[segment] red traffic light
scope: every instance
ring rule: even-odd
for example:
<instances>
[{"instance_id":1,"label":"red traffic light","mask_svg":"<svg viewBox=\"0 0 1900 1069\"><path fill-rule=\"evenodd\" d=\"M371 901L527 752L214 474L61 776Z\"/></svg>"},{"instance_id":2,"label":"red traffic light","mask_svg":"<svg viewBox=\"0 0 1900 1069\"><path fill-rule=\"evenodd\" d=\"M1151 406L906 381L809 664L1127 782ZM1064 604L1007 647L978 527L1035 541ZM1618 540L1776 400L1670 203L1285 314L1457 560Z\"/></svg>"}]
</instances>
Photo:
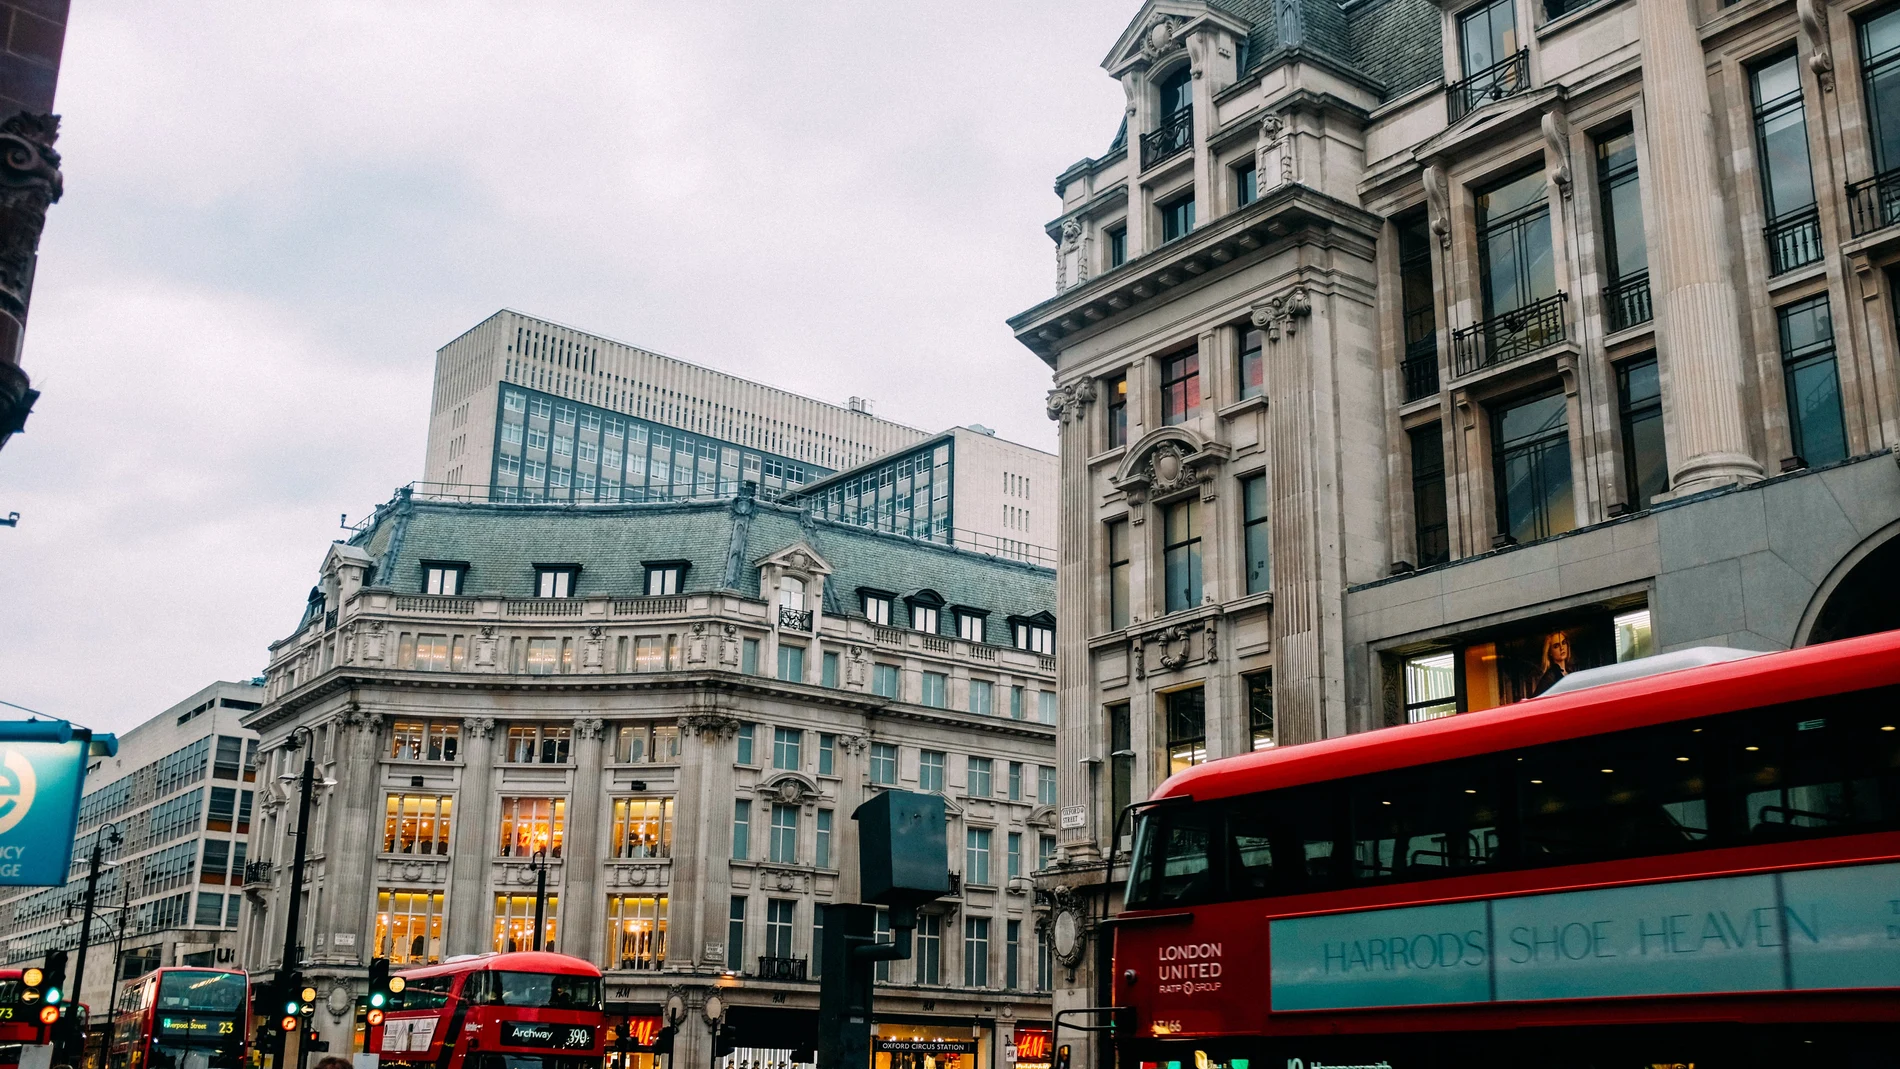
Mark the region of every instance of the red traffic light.
<instances>
[{"instance_id":1,"label":"red traffic light","mask_svg":"<svg viewBox=\"0 0 1900 1069\"><path fill-rule=\"evenodd\" d=\"M384 1014L382 1010L369 1010L366 1016L367 1024L371 1026L380 1025L384 1019Z\"/></svg>"},{"instance_id":2,"label":"red traffic light","mask_svg":"<svg viewBox=\"0 0 1900 1069\"><path fill-rule=\"evenodd\" d=\"M39 1019L42 1024L50 1025L55 1023L59 1020L60 1014L60 1010L55 1006L45 1006L40 1010Z\"/></svg>"},{"instance_id":3,"label":"red traffic light","mask_svg":"<svg viewBox=\"0 0 1900 1069\"><path fill-rule=\"evenodd\" d=\"M299 1025L298 1017L293 1016L286 1016L279 1022L282 1030L286 1033L291 1033L296 1031Z\"/></svg>"}]
</instances>

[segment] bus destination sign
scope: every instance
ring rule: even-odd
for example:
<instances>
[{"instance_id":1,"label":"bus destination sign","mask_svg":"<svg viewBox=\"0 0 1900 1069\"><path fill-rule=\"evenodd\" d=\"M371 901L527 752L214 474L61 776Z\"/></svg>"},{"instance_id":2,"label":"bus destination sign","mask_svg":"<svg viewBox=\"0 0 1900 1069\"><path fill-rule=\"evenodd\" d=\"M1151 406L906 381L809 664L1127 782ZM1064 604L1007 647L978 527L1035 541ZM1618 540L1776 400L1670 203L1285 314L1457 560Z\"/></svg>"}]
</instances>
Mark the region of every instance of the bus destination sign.
<instances>
[{"instance_id":1,"label":"bus destination sign","mask_svg":"<svg viewBox=\"0 0 1900 1069\"><path fill-rule=\"evenodd\" d=\"M1270 922L1271 1009L1278 1012L1588 998L1900 987L1900 864L1888 863L1672 882L1275 920Z\"/></svg>"},{"instance_id":2,"label":"bus destination sign","mask_svg":"<svg viewBox=\"0 0 1900 1069\"><path fill-rule=\"evenodd\" d=\"M546 1048L569 1050L591 1049L594 1045L595 1031L593 1026L532 1021L502 1021L501 1026L501 1042L503 1046Z\"/></svg>"},{"instance_id":3,"label":"bus destination sign","mask_svg":"<svg viewBox=\"0 0 1900 1069\"><path fill-rule=\"evenodd\" d=\"M160 1034L172 1037L197 1037L216 1038L236 1034L236 1018L188 1015L158 1014L157 1018Z\"/></svg>"}]
</instances>

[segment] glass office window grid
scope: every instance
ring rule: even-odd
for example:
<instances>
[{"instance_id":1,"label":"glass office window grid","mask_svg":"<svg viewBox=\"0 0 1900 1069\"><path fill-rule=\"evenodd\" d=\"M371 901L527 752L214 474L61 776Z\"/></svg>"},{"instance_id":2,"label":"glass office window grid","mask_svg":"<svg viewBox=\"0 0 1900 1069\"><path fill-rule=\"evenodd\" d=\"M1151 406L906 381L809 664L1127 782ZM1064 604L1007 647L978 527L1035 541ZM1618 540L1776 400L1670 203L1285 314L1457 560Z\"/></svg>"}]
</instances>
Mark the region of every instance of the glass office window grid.
<instances>
[{"instance_id":1,"label":"glass office window grid","mask_svg":"<svg viewBox=\"0 0 1900 1069\"><path fill-rule=\"evenodd\" d=\"M504 385L497 415L500 428L491 485L494 501L630 502L735 496L742 478L756 482L762 499L779 499L832 472L826 468L587 405L561 400L528 388Z\"/></svg>"},{"instance_id":2,"label":"glass office window grid","mask_svg":"<svg viewBox=\"0 0 1900 1069\"><path fill-rule=\"evenodd\" d=\"M944 544L951 544L953 528L951 490L953 443L946 441L905 454L812 491L800 501L818 517Z\"/></svg>"}]
</instances>

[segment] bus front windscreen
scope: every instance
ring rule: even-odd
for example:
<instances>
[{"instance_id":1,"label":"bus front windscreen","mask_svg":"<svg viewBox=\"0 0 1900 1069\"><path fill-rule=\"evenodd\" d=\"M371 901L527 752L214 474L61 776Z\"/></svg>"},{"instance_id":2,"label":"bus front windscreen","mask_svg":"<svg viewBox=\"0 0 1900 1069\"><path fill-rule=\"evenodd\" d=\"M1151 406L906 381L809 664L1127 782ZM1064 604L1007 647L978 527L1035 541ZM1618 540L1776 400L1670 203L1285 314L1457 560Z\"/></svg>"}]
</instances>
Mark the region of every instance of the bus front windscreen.
<instances>
[{"instance_id":1,"label":"bus front windscreen","mask_svg":"<svg viewBox=\"0 0 1900 1069\"><path fill-rule=\"evenodd\" d=\"M602 1009L600 978L591 976L499 971L489 974L487 1002L514 1007L586 1010Z\"/></svg>"},{"instance_id":2,"label":"bus front windscreen","mask_svg":"<svg viewBox=\"0 0 1900 1069\"><path fill-rule=\"evenodd\" d=\"M155 1008L159 1013L176 1012L227 1015L235 1015L243 1008L247 993L246 976L237 973L208 971L180 971L164 974L160 979Z\"/></svg>"}]
</instances>

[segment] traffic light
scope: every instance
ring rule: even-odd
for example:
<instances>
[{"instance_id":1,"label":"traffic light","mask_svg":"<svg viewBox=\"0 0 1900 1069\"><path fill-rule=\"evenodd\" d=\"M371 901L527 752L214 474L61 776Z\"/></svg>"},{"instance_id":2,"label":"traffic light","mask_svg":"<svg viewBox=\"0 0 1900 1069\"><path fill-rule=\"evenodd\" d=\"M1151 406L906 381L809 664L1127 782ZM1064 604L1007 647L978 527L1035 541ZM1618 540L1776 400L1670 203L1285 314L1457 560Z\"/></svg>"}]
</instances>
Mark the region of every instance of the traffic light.
<instances>
[{"instance_id":1,"label":"traffic light","mask_svg":"<svg viewBox=\"0 0 1900 1069\"><path fill-rule=\"evenodd\" d=\"M669 1023L660 1029L649 1052L653 1055L668 1055L672 1053L677 1027Z\"/></svg>"},{"instance_id":2,"label":"traffic light","mask_svg":"<svg viewBox=\"0 0 1900 1069\"><path fill-rule=\"evenodd\" d=\"M42 997L48 1005L59 1005L64 999L68 958L68 952L62 949L49 952L44 967L44 981L41 989Z\"/></svg>"},{"instance_id":3,"label":"traffic light","mask_svg":"<svg viewBox=\"0 0 1900 1069\"><path fill-rule=\"evenodd\" d=\"M1062 1044L1057 1047L1054 1069L1071 1069L1071 1048L1069 1044Z\"/></svg>"}]
</instances>

